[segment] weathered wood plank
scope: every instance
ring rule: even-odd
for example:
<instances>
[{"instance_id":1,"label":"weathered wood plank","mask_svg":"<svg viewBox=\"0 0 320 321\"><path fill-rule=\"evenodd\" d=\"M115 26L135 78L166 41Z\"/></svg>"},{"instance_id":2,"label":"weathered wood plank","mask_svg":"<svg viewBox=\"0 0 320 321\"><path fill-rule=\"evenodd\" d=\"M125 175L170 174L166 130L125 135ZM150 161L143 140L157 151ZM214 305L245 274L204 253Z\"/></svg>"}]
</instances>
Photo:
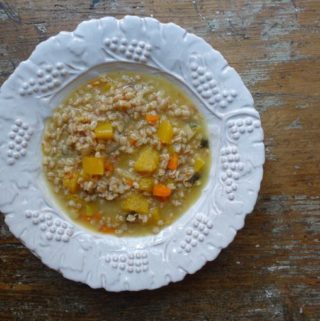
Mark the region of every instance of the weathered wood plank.
<instances>
[{"instance_id":1,"label":"weathered wood plank","mask_svg":"<svg viewBox=\"0 0 320 321\"><path fill-rule=\"evenodd\" d=\"M258 0L218 1L202 0L160 1L119 0L105 1L93 0L47 1L7 0L0 2L0 84L6 79L20 62L28 57L37 43L62 30L72 30L82 20L110 15L118 17L128 14L156 17L164 22L172 21L201 36L222 52L232 66L238 70L253 94L257 108L261 113L265 134L267 162L260 196L254 213L248 217L245 228L238 234L235 240L215 261L208 264L199 272L187 278L182 282L151 292L113 294L91 289L86 286L64 279L60 274L47 268L10 234L1 217L0 226L0 320L131 320L185 320L202 321L206 320L231 321L263 320L290 321L318 321L320 317L320 128L320 75L320 2L316 0Z\"/></svg>"}]
</instances>

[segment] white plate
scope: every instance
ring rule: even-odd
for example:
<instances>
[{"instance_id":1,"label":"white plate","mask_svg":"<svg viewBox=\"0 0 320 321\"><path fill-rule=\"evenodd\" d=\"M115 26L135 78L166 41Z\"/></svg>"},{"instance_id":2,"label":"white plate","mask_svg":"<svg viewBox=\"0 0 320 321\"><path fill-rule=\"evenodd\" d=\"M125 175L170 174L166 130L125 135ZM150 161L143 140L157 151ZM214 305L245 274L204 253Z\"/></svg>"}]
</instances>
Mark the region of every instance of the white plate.
<instances>
[{"instance_id":1,"label":"white plate","mask_svg":"<svg viewBox=\"0 0 320 321\"><path fill-rule=\"evenodd\" d=\"M82 22L74 32L62 32L37 46L29 59L19 65L15 71L3 85L0 92L0 126L2 134L0 140L0 208L5 214L5 220L13 234L17 237L48 266L59 271L67 278L85 283L94 288L104 288L111 291L154 289L183 279L187 273L194 273L208 261L215 259L221 250L233 240L237 230L243 227L246 214L253 210L263 173L264 154L263 133L258 113L255 109L252 97L235 70L229 66L223 56L202 39L171 23L163 24L154 19L128 16L120 20L110 17ZM132 238L103 235L91 232L72 222L57 206L48 193L41 174L41 141L45 120L67 93L82 82L99 74L119 67L128 69L160 72L183 87L193 99L205 116L208 123L213 161L209 181L200 198L185 214L172 225L154 236Z\"/></svg>"}]
</instances>

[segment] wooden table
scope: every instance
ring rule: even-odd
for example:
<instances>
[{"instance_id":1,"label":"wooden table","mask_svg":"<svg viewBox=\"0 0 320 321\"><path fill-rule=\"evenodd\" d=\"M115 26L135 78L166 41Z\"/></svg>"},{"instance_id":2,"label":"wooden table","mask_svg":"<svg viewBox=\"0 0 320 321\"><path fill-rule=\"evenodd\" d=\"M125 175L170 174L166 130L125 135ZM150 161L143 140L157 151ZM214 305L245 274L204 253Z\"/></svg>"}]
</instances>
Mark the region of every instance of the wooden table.
<instances>
[{"instance_id":1,"label":"wooden table","mask_svg":"<svg viewBox=\"0 0 320 321\"><path fill-rule=\"evenodd\" d=\"M183 1L153 0L149 1L127 0L92 1L78 0L63 1L59 0L8 0L0 2L0 84L10 75L18 64L29 56L35 45L62 30L72 31L80 21L110 15L118 17L128 14L156 17L163 22L172 21L205 39L222 52L232 66L236 68L253 94L257 108L261 114L265 132L266 154L265 174L259 199L254 212L247 219L245 228L239 232L234 242L213 262L207 264L202 270L180 282L152 292L126 293L116 294L90 288L65 279L58 273L47 268L10 234L1 217L0 226L0 320L114 320L148 320L223 321L320 320L320 87L320 0L253 0L227 1L223 0Z\"/></svg>"}]
</instances>

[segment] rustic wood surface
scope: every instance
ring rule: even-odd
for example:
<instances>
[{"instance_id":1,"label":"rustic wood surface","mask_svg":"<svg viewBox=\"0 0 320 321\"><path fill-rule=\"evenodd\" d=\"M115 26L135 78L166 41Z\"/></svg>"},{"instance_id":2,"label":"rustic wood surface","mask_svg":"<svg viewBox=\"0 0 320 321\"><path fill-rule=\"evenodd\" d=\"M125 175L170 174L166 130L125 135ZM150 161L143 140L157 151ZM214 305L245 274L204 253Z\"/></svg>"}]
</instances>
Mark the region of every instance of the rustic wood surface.
<instances>
[{"instance_id":1,"label":"rustic wood surface","mask_svg":"<svg viewBox=\"0 0 320 321\"><path fill-rule=\"evenodd\" d=\"M0 214L0 320L114 320L142 320L245 321L250 320L305 321L320 321L320 107L320 0L239 0L170 1L166 0L116 0L102 1L68 0L8 0L0 2L0 85L13 72L18 63L26 59L38 43L62 30L72 31L80 21L110 15L118 17L128 14L156 17L163 22L173 21L191 32L203 37L224 55L232 66L236 68L253 94L257 108L261 114L265 132L266 154L265 173L259 199L254 212L247 218L245 228L239 232L234 242L213 262L207 264L202 270L180 282L152 292L126 293L116 294L98 290L65 279L58 273L47 268L10 234Z\"/></svg>"}]
</instances>

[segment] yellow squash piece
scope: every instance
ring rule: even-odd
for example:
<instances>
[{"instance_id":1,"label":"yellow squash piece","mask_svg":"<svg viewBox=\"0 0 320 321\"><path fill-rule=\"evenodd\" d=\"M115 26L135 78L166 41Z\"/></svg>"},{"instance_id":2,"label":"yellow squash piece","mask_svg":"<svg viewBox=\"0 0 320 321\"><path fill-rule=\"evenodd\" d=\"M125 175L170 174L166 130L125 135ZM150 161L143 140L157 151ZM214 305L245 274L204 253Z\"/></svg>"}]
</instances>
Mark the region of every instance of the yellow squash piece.
<instances>
[{"instance_id":1,"label":"yellow squash piece","mask_svg":"<svg viewBox=\"0 0 320 321\"><path fill-rule=\"evenodd\" d=\"M77 181L78 179L78 174L76 173L66 173L64 176L63 181L63 185L70 193L74 193L77 191L78 185Z\"/></svg>"},{"instance_id":2,"label":"yellow squash piece","mask_svg":"<svg viewBox=\"0 0 320 321\"><path fill-rule=\"evenodd\" d=\"M147 198L146 199L143 195L136 193L134 193L129 195L122 201L121 205L122 209L128 212L134 212L143 214L147 214L149 210L149 202Z\"/></svg>"},{"instance_id":3,"label":"yellow squash piece","mask_svg":"<svg viewBox=\"0 0 320 321\"><path fill-rule=\"evenodd\" d=\"M159 163L159 153L151 147L146 147L148 148L143 149L140 153L134 167L135 171L142 173L150 174L154 172L157 168Z\"/></svg>"},{"instance_id":4,"label":"yellow squash piece","mask_svg":"<svg viewBox=\"0 0 320 321\"><path fill-rule=\"evenodd\" d=\"M95 134L96 138L101 139L107 140L113 138L113 128L111 123L109 122L106 122L98 124L95 130Z\"/></svg>"},{"instance_id":5,"label":"yellow squash piece","mask_svg":"<svg viewBox=\"0 0 320 321\"><path fill-rule=\"evenodd\" d=\"M169 120L164 120L160 123L157 134L162 144L170 144L172 140L173 134L173 129L172 125Z\"/></svg>"},{"instance_id":6,"label":"yellow squash piece","mask_svg":"<svg viewBox=\"0 0 320 321\"><path fill-rule=\"evenodd\" d=\"M202 157L198 156L195 160L194 166L194 170L197 172L201 171L203 168L205 164L205 163L204 159Z\"/></svg>"},{"instance_id":7,"label":"yellow squash piece","mask_svg":"<svg viewBox=\"0 0 320 321\"><path fill-rule=\"evenodd\" d=\"M139 189L143 191L150 192L151 192L153 188L154 182L152 178L141 178L141 180L139 182Z\"/></svg>"},{"instance_id":8,"label":"yellow squash piece","mask_svg":"<svg viewBox=\"0 0 320 321\"><path fill-rule=\"evenodd\" d=\"M83 156L82 163L83 173L89 175L100 175L100 176L104 174L104 159L102 158L91 157L85 156L84 158Z\"/></svg>"}]
</instances>

